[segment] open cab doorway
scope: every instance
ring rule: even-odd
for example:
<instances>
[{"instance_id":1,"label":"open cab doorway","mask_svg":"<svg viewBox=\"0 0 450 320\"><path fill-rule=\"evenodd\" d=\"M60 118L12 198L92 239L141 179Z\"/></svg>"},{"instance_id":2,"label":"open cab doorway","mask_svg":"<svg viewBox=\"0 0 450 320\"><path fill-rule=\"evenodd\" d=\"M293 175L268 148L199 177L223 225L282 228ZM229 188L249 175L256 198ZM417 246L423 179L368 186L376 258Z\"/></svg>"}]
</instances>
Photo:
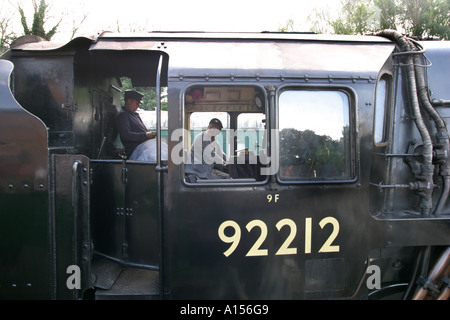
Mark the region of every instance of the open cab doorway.
<instances>
[{"instance_id":1,"label":"open cab doorway","mask_svg":"<svg viewBox=\"0 0 450 320\"><path fill-rule=\"evenodd\" d=\"M97 159L90 160L91 174L91 203L92 239L93 250L91 268L91 285L95 290L95 299L161 299L160 281L161 277L160 230L160 222L161 218L163 173L156 168L163 166L161 159L151 162L130 160L126 157L117 130L111 138L94 135L93 140L100 141ZM157 133L157 143L167 144L167 121L161 120L161 114L165 117L167 112L161 112L161 94L167 85L167 57L160 52L127 50L123 51L101 50L91 50L92 65L95 69L91 79L91 92L107 92L114 101L120 101L120 106L115 105L113 109L117 113L123 105L123 92L131 87L144 93L144 108L137 109L147 129ZM107 126L115 126L111 117L105 117L99 114L98 119L109 119ZM94 105L94 110L105 110Z\"/></svg>"}]
</instances>

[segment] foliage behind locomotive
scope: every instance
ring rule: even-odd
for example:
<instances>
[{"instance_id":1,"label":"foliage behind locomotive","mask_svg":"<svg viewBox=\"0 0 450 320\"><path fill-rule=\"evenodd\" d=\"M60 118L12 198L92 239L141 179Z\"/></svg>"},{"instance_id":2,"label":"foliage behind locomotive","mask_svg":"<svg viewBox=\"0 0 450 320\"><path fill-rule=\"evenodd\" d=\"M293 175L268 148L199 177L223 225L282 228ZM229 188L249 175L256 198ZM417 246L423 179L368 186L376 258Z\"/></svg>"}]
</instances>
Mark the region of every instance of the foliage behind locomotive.
<instances>
[{"instance_id":1,"label":"foliage behind locomotive","mask_svg":"<svg viewBox=\"0 0 450 320\"><path fill-rule=\"evenodd\" d=\"M414 297L448 298L449 220L448 110L450 95L450 46L448 42L416 42L390 30L375 36L356 37L291 34L173 34L156 33L128 36L105 33L94 39L80 37L63 46L44 41L16 43L0 60L0 292L0 298L80 299L93 296L98 299L133 298L166 299L284 299ZM157 163L126 160L113 120L120 107L121 79L128 76L135 87L155 87L158 96L163 88L168 92L168 129L169 161L161 161L161 96L156 100ZM218 137L228 158L227 172L231 179L203 180L185 174L193 136L206 128L210 118L219 117L226 127Z\"/></svg>"}]
</instances>

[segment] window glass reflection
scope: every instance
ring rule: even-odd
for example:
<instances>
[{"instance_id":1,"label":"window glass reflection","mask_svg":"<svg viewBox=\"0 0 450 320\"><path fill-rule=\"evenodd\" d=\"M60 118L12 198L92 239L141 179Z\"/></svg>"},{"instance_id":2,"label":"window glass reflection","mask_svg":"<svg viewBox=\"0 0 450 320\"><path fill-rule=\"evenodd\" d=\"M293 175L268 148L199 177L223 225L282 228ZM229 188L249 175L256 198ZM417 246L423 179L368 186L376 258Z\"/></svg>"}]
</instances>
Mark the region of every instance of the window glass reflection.
<instances>
[{"instance_id":1,"label":"window glass reflection","mask_svg":"<svg viewBox=\"0 0 450 320\"><path fill-rule=\"evenodd\" d=\"M279 138L280 170L279 175L282 180L334 180L351 178L351 169L349 105L349 98L347 94L341 91L324 91L288 90L281 93L279 97L279 127L280 133Z\"/></svg>"}]
</instances>

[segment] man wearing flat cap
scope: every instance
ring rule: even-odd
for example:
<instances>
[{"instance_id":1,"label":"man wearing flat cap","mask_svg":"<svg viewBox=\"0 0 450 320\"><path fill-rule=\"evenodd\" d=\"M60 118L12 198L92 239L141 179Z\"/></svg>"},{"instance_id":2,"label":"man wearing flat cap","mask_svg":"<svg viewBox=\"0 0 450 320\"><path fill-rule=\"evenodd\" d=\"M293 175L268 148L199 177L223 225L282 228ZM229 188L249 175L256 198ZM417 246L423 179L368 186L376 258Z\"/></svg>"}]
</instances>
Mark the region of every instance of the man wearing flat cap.
<instances>
[{"instance_id":1,"label":"man wearing flat cap","mask_svg":"<svg viewBox=\"0 0 450 320\"><path fill-rule=\"evenodd\" d=\"M125 104L119 112L116 118L116 125L119 132L120 138L124 146L127 157L129 159L138 145L150 139L155 138L155 133L148 131L138 113L136 112L143 98L143 94L134 90L126 90L124 96Z\"/></svg>"}]
</instances>

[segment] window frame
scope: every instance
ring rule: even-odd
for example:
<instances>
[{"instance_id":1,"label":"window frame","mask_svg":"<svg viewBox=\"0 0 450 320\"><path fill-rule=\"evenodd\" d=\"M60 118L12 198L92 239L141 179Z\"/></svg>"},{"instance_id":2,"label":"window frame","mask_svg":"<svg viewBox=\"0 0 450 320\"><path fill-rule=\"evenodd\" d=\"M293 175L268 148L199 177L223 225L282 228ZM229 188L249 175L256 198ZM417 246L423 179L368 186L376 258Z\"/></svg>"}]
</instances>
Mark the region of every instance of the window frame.
<instances>
[{"instance_id":1,"label":"window frame","mask_svg":"<svg viewBox=\"0 0 450 320\"><path fill-rule=\"evenodd\" d=\"M388 73L383 73L379 78L376 85L374 96L373 124L373 142L375 146L386 146L389 141L389 134L390 112L392 104L392 92L393 78L392 74ZM378 98L378 92L380 83L383 79L386 83L384 102L384 111L382 127L382 139L379 141L376 140L377 126L377 114L379 103Z\"/></svg>"},{"instance_id":2,"label":"window frame","mask_svg":"<svg viewBox=\"0 0 450 320\"><path fill-rule=\"evenodd\" d=\"M343 93L347 96L349 104L348 106L349 132L349 146L347 151L349 159L349 175L340 179L333 179L319 178L315 179L298 177L287 179L281 175L281 168L277 171L276 177L277 183L281 185L304 185L327 184L347 184L356 182L358 179L357 171L358 173L357 148L357 117L356 110L357 96L355 91L352 87L337 85L322 85L318 84L314 85L288 84L278 88L276 92L274 128L280 133L279 129L280 111L280 97L282 93L290 90L295 91L334 91ZM279 150L279 136L278 138L278 152ZM276 160L280 163L280 157Z\"/></svg>"},{"instance_id":3,"label":"window frame","mask_svg":"<svg viewBox=\"0 0 450 320\"><path fill-rule=\"evenodd\" d=\"M261 84L243 82L238 84L233 82L233 84L220 82L214 83L206 83L201 82L197 83L192 83L187 87L180 89L180 98L182 114L182 128L186 131L185 123L186 109L186 103L185 96L188 91L194 88L201 87L209 87L207 88L216 87L253 87L262 95L265 103L263 111L266 116L266 125L270 121L269 106L269 99L265 89ZM253 186L264 185L268 183L270 176L266 176L263 181L248 181L248 179L216 179L206 180L200 183L198 182L190 182L186 180L185 171L185 162L180 167L182 184L187 187L193 188L216 187L226 187L249 186ZM227 113L234 112L228 110L221 110L221 112ZM183 136L183 140L188 138ZM194 111L198 113L203 111ZM226 130L232 129L230 127Z\"/></svg>"}]
</instances>

